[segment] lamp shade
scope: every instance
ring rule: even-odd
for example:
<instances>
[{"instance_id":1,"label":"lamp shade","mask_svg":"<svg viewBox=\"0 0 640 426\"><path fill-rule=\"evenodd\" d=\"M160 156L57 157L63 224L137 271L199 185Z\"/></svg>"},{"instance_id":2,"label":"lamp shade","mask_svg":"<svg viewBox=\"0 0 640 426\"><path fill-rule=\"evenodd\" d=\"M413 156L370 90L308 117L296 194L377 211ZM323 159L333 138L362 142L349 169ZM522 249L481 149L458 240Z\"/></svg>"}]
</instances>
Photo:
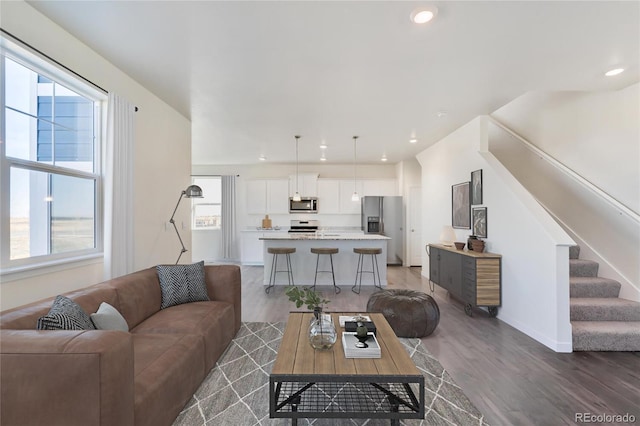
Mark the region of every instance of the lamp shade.
<instances>
[{"instance_id":1,"label":"lamp shade","mask_svg":"<svg viewBox=\"0 0 640 426\"><path fill-rule=\"evenodd\" d=\"M448 225L445 226L444 225L440 235L440 241L443 245L447 246L451 246L456 238L454 230L452 226Z\"/></svg>"},{"instance_id":2,"label":"lamp shade","mask_svg":"<svg viewBox=\"0 0 640 426\"><path fill-rule=\"evenodd\" d=\"M191 185L185 189L185 197L188 198L202 198L203 194L202 190L199 186L195 185Z\"/></svg>"}]
</instances>

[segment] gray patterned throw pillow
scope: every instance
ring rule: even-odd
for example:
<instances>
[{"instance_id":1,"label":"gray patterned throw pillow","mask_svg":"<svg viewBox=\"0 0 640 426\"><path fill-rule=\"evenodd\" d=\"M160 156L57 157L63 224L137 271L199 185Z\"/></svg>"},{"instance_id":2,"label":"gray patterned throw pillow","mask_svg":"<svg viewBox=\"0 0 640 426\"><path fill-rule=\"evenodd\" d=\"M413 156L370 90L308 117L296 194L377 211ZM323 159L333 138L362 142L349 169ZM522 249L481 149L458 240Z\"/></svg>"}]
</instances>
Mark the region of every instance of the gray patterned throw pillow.
<instances>
[{"instance_id":1,"label":"gray patterned throw pillow","mask_svg":"<svg viewBox=\"0 0 640 426\"><path fill-rule=\"evenodd\" d=\"M161 309L165 309L171 306L198 301L209 301L205 280L204 267L204 261L189 265L157 265L157 270L159 278L162 296Z\"/></svg>"},{"instance_id":2,"label":"gray patterned throw pillow","mask_svg":"<svg viewBox=\"0 0 640 426\"><path fill-rule=\"evenodd\" d=\"M37 322L37 330L96 330L90 318L82 308L74 301L64 296L58 295L55 299L49 312L45 315L39 318Z\"/></svg>"}]
</instances>

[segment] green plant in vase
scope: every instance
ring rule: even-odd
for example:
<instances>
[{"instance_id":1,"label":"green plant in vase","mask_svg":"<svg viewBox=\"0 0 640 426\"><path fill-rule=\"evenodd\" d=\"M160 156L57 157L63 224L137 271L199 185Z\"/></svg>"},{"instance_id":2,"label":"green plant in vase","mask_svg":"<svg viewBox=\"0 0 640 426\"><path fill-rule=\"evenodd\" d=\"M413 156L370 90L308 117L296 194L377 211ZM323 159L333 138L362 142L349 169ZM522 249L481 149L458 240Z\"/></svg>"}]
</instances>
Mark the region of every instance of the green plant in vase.
<instances>
[{"instance_id":1,"label":"green plant in vase","mask_svg":"<svg viewBox=\"0 0 640 426\"><path fill-rule=\"evenodd\" d=\"M317 320L324 307L324 305L330 303L330 301L322 297L320 293L309 288L302 288L295 286L286 287L285 293L288 297L290 302L294 302L297 308L299 308L304 305L311 311L313 311Z\"/></svg>"},{"instance_id":2,"label":"green plant in vase","mask_svg":"<svg viewBox=\"0 0 640 426\"><path fill-rule=\"evenodd\" d=\"M314 318L309 327L309 342L314 349L318 349L327 350L333 347L337 339L337 333L330 315L322 315L323 306L331 302L322 297L320 293L308 288L302 289L298 287L293 286L286 288L285 293L291 302L295 302L297 309L304 305L310 310L314 311Z\"/></svg>"}]
</instances>

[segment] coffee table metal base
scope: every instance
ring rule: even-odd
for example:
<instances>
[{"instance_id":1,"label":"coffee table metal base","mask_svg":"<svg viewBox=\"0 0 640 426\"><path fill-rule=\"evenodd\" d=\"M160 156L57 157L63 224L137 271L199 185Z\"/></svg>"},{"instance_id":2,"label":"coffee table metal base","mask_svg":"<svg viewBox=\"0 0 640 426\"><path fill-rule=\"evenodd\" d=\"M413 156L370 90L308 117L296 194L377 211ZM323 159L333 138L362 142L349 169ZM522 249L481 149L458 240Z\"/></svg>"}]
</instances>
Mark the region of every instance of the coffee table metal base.
<instances>
[{"instance_id":1,"label":"coffee table metal base","mask_svg":"<svg viewBox=\"0 0 640 426\"><path fill-rule=\"evenodd\" d=\"M339 376L331 375L324 377L316 375L312 377L287 375L281 378L273 375L270 379L270 418L292 418L292 425L297 425L297 418L390 418L392 426L399 424L399 419L408 418L424 418L424 377L408 376L384 376L385 383L380 383L381 376L375 375Z\"/></svg>"}]
</instances>

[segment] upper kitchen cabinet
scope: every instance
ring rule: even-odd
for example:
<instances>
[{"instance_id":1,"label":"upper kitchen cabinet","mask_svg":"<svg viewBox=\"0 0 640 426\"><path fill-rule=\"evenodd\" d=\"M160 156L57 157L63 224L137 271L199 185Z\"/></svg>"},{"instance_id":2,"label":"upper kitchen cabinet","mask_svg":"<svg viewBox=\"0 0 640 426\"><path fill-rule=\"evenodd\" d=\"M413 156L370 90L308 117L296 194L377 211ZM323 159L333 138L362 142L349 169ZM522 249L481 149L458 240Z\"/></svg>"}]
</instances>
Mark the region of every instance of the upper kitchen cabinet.
<instances>
[{"instance_id":1,"label":"upper kitchen cabinet","mask_svg":"<svg viewBox=\"0 0 640 426\"><path fill-rule=\"evenodd\" d=\"M254 179L247 181L247 191L246 195L247 201L247 214L288 214L289 186L289 179Z\"/></svg>"},{"instance_id":2,"label":"upper kitchen cabinet","mask_svg":"<svg viewBox=\"0 0 640 426\"><path fill-rule=\"evenodd\" d=\"M299 194L303 197L317 197L318 195L317 183L318 179L318 173L299 173L297 180L297 185ZM296 175L290 175L289 178L289 196L293 197L296 191Z\"/></svg>"},{"instance_id":3,"label":"upper kitchen cabinet","mask_svg":"<svg viewBox=\"0 0 640 426\"><path fill-rule=\"evenodd\" d=\"M357 180L354 185L354 180L340 180L339 183L340 201L339 199L340 207L340 214L361 214L361 205L360 201L353 201L352 197L355 188L359 196L363 196L363 184L362 180Z\"/></svg>"},{"instance_id":4,"label":"upper kitchen cabinet","mask_svg":"<svg viewBox=\"0 0 640 426\"><path fill-rule=\"evenodd\" d=\"M320 214L340 214L340 179L318 179L317 183L318 195L318 206Z\"/></svg>"},{"instance_id":5,"label":"upper kitchen cabinet","mask_svg":"<svg viewBox=\"0 0 640 426\"><path fill-rule=\"evenodd\" d=\"M397 185L397 179L363 179L362 182L363 186L362 195L367 196L395 196L399 195Z\"/></svg>"}]
</instances>

